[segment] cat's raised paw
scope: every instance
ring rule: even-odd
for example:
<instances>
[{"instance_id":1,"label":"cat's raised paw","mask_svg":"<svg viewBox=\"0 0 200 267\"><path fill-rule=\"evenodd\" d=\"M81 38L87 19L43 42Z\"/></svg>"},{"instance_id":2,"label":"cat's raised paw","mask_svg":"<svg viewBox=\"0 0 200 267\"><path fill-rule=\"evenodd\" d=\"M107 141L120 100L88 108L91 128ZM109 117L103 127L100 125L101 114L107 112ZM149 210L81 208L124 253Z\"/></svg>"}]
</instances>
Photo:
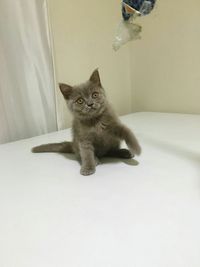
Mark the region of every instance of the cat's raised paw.
<instances>
[{"instance_id":1,"label":"cat's raised paw","mask_svg":"<svg viewBox=\"0 0 200 267\"><path fill-rule=\"evenodd\" d=\"M133 158L136 154L137 155L139 156L140 155L142 151L140 146L138 144L138 146L133 148L129 148L129 150Z\"/></svg>"},{"instance_id":2,"label":"cat's raised paw","mask_svg":"<svg viewBox=\"0 0 200 267\"><path fill-rule=\"evenodd\" d=\"M95 173L95 168L88 168L82 167L80 171L81 175L87 176L91 175Z\"/></svg>"}]
</instances>

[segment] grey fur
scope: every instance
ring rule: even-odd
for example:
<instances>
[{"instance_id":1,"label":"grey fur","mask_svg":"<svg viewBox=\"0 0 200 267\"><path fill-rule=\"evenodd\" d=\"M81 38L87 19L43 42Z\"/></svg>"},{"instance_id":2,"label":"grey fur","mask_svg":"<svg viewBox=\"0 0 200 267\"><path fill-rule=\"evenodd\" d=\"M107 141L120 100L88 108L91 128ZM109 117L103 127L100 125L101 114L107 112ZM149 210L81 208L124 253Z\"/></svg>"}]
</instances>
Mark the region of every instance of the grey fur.
<instances>
[{"instance_id":1,"label":"grey fur","mask_svg":"<svg viewBox=\"0 0 200 267\"><path fill-rule=\"evenodd\" d=\"M141 148L136 138L130 129L123 125L112 109L106 98L105 92L101 84L98 70L96 69L93 73L88 81L78 86L73 87L65 84L60 84L60 89L74 118L72 127L73 137L73 141L53 144L48 144L39 146L32 149L33 152L51 152L72 153L76 153L77 158L81 160L81 175L89 175L94 173L97 163L97 158L108 156L126 158L131 158L135 155L140 155L141 151ZM125 149L120 149L121 140L125 140L129 150Z\"/></svg>"}]
</instances>

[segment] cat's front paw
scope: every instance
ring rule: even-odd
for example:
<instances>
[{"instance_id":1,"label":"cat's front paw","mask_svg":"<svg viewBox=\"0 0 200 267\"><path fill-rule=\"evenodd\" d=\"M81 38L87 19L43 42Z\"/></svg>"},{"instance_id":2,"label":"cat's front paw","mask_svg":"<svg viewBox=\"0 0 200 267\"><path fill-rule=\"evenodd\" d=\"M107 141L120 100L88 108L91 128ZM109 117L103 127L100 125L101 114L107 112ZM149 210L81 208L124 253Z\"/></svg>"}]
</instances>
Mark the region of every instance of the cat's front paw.
<instances>
[{"instance_id":1,"label":"cat's front paw","mask_svg":"<svg viewBox=\"0 0 200 267\"><path fill-rule=\"evenodd\" d=\"M96 168L92 168L82 167L80 171L81 175L88 176L94 174L96 170L94 169Z\"/></svg>"}]
</instances>

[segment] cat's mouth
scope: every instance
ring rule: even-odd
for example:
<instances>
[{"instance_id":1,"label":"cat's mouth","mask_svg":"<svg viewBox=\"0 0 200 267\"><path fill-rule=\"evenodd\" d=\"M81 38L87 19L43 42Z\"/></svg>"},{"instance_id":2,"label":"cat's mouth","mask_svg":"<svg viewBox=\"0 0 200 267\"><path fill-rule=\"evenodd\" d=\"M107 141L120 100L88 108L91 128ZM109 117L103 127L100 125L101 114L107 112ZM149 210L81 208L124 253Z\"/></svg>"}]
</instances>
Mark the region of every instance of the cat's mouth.
<instances>
[{"instance_id":1,"label":"cat's mouth","mask_svg":"<svg viewBox=\"0 0 200 267\"><path fill-rule=\"evenodd\" d=\"M96 109L98 108L93 107L89 107L85 110L86 112L87 113L93 112L98 110Z\"/></svg>"},{"instance_id":2,"label":"cat's mouth","mask_svg":"<svg viewBox=\"0 0 200 267\"><path fill-rule=\"evenodd\" d=\"M94 108L92 108L88 110L84 113L86 114L90 115L88 114L93 114L97 112L98 111Z\"/></svg>"},{"instance_id":3,"label":"cat's mouth","mask_svg":"<svg viewBox=\"0 0 200 267\"><path fill-rule=\"evenodd\" d=\"M97 116L102 115L100 114L104 111L104 107L100 107L94 106L96 107L90 107L86 109L86 108L81 111L78 112L79 116L86 119L88 118L89 119L93 118Z\"/></svg>"},{"instance_id":4,"label":"cat's mouth","mask_svg":"<svg viewBox=\"0 0 200 267\"><path fill-rule=\"evenodd\" d=\"M81 112L83 116L87 116L85 117L89 116L88 117L94 116L99 113L99 109L95 107L91 107L89 108L88 108L84 110L81 111L83 112Z\"/></svg>"}]
</instances>

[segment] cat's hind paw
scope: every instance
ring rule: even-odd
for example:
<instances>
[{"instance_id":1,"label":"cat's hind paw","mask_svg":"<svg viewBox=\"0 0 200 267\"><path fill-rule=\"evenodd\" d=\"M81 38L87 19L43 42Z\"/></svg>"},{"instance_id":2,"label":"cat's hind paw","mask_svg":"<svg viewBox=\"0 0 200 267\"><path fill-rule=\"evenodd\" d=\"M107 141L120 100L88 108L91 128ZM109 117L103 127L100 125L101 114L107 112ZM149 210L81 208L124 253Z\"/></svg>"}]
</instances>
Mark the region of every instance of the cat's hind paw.
<instances>
[{"instance_id":1,"label":"cat's hind paw","mask_svg":"<svg viewBox=\"0 0 200 267\"><path fill-rule=\"evenodd\" d=\"M134 157L135 155L131 153L128 149L120 149L119 152L119 157L122 158L129 159Z\"/></svg>"}]
</instances>

